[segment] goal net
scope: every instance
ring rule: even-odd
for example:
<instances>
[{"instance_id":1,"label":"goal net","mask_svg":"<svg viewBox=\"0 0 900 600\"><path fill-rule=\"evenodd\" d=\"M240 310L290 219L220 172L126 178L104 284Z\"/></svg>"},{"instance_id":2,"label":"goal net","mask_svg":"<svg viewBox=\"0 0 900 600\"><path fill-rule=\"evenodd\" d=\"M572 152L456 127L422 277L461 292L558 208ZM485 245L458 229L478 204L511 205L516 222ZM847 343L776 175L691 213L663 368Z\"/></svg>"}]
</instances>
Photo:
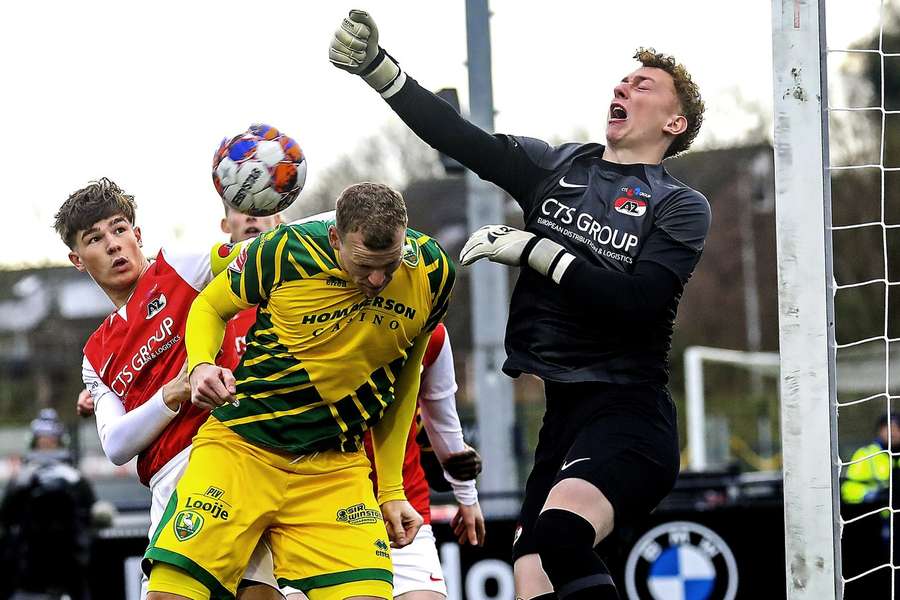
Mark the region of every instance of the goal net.
<instances>
[{"instance_id":1,"label":"goal net","mask_svg":"<svg viewBox=\"0 0 900 600\"><path fill-rule=\"evenodd\" d=\"M773 0L773 41L779 312L787 583L789 599L894 598L900 559L894 540L900 497L894 490L895 468L900 468L900 434L891 439L888 424L900 392L900 4L887 0Z\"/></svg>"}]
</instances>

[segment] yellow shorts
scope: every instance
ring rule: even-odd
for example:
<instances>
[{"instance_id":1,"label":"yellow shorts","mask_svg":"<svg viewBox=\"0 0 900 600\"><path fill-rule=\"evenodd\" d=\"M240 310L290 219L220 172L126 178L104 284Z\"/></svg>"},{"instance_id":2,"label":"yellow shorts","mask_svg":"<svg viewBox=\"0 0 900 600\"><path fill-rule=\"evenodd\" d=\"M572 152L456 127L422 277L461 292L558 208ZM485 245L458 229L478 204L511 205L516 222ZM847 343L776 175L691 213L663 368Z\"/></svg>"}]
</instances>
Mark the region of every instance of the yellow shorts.
<instances>
[{"instance_id":1,"label":"yellow shorts","mask_svg":"<svg viewBox=\"0 0 900 600\"><path fill-rule=\"evenodd\" d=\"M351 587L353 594L392 598L392 571L388 537L369 477L370 464L364 452L324 452L297 459L253 445L211 417L195 436L189 464L170 499L165 512L145 554L145 559L176 565L209 588L212 598L233 598L240 579L258 539L267 532L273 555L275 575L280 586L302 590L313 600L342 597Z\"/></svg>"}]
</instances>

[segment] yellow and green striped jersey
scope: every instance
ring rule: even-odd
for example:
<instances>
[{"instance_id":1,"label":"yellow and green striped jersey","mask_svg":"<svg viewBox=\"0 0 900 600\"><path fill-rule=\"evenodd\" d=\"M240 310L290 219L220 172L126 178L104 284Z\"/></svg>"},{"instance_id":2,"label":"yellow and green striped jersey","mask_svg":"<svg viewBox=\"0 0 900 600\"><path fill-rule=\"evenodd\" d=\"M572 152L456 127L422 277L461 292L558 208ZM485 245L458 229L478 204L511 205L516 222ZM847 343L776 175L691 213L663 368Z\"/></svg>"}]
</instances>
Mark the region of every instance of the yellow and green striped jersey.
<instances>
[{"instance_id":1,"label":"yellow and green striped jersey","mask_svg":"<svg viewBox=\"0 0 900 600\"><path fill-rule=\"evenodd\" d=\"M257 320L246 336L247 348L236 370L238 406L226 405L213 412L214 416L244 438L271 448L299 454L327 449L358 450L362 433L379 420L394 398L394 385L417 336L434 329L446 312L454 279L454 266L437 242L425 234L408 229L402 260L390 283L376 298L366 298L340 267L328 240L328 228L334 221L314 221L281 226L257 238L228 270L230 292L243 304L258 305Z\"/></svg>"}]
</instances>

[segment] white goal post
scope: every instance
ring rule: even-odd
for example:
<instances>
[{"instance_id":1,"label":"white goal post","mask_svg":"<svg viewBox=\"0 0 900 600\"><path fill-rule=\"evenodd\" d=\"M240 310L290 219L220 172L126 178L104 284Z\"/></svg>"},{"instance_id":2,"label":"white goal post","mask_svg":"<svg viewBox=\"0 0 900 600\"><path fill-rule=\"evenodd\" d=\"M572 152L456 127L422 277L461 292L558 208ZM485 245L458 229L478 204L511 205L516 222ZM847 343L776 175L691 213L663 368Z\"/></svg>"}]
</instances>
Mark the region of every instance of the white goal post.
<instances>
[{"instance_id":1,"label":"white goal post","mask_svg":"<svg viewBox=\"0 0 900 600\"><path fill-rule=\"evenodd\" d=\"M839 600L842 596L838 483L840 463L837 447L833 283L828 135L824 0L772 0L774 95L776 218L781 373L782 430L787 600Z\"/></svg>"},{"instance_id":2,"label":"white goal post","mask_svg":"<svg viewBox=\"0 0 900 600\"><path fill-rule=\"evenodd\" d=\"M704 382L704 362L735 365L745 368L779 368L779 353L767 352L752 352L703 346L688 346L684 353L685 393L685 406L687 437L688 469L698 472L703 471L708 468L706 437L707 433L706 422L706 408Z\"/></svg>"}]
</instances>

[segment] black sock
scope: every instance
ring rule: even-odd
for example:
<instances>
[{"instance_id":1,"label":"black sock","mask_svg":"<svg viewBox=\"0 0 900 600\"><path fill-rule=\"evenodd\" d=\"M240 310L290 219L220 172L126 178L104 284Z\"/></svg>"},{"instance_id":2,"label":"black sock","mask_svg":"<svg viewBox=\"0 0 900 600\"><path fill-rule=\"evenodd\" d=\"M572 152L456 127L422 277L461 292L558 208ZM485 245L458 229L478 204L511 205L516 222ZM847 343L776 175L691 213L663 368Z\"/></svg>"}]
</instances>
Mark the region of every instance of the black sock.
<instances>
[{"instance_id":1,"label":"black sock","mask_svg":"<svg viewBox=\"0 0 900 600\"><path fill-rule=\"evenodd\" d=\"M619 596L608 570L603 562L593 550L595 534L593 526L582 517L570 511L558 509L549 509L540 514L534 529L536 541L543 568L553 585L559 600L618 600Z\"/></svg>"}]
</instances>

